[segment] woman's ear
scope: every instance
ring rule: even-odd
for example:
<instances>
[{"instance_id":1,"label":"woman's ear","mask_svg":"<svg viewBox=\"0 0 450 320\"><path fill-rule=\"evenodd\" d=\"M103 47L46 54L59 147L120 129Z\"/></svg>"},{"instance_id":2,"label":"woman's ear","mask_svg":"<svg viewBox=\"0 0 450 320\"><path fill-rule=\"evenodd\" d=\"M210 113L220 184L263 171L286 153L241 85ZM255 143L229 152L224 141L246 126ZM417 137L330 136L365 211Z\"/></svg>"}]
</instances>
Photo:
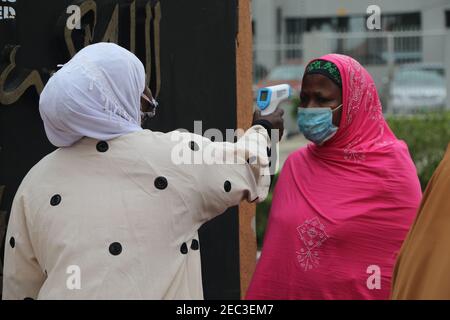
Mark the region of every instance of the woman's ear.
<instances>
[{"instance_id":1,"label":"woman's ear","mask_svg":"<svg viewBox=\"0 0 450 320\"><path fill-rule=\"evenodd\" d=\"M147 86L144 90L144 95L150 99L150 102L153 98L153 96L150 88L148 87Z\"/></svg>"},{"instance_id":2,"label":"woman's ear","mask_svg":"<svg viewBox=\"0 0 450 320\"><path fill-rule=\"evenodd\" d=\"M155 116L158 105L157 101L153 98L151 91L148 87L146 87L143 94L141 96L141 109L142 123L146 121L146 120Z\"/></svg>"}]
</instances>

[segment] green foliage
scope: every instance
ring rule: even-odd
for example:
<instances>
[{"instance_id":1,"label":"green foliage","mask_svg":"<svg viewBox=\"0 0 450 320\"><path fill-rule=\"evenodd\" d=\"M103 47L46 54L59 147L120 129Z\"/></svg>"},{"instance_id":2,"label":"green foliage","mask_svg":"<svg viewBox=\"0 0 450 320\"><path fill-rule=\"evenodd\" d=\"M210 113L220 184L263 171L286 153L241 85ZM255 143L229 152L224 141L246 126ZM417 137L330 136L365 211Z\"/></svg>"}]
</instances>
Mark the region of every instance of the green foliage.
<instances>
[{"instance_id":1,"label":"green foliage","mask_svg":"<svg viewBox=\"0 0 450 320\"><path fill-rule=\"evenodd\" d=\"M298 108L300 104L300 98L296 96L291 99L291 112L290 116L294 119L297 119Z\"/></svg>"},{"instance_id":2,"label":"green foliage","mask_svg":"<svg viewBox=\"0 0 450 320\"><path fill-rule=\"evenodd\" d=\"M423 113L410 116L388 116L387 120L391 129L399 139L404 140L407 144L411 155L416 166L420 182L423 190L424 190L428 182L442 158L450 141L450 112L441 112L437 113Z\"/></svg>"}]
</instances>

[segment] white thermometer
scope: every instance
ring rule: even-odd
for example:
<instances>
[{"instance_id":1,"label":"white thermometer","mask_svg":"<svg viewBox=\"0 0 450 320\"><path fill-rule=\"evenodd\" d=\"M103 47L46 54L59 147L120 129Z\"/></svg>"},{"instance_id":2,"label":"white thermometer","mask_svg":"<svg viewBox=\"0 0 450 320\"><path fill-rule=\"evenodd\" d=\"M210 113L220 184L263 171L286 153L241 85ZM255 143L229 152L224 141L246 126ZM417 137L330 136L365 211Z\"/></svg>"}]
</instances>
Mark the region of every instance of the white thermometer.
<instances>
[{"instance_id":1,"label":"white thermometer","mask_svg":"<svg viewBox=\"0 0 450 320\"><path fill-rule=\"evenodd\" d=\"M290 85L286 84L282 84L274 86L262 88L258 90L257 99L257 106L261 111L261 115L266 115L270 114L275 111L279 104L287 100L291 97L292 93L292 89Z\"/></svg>"}]
</instances>

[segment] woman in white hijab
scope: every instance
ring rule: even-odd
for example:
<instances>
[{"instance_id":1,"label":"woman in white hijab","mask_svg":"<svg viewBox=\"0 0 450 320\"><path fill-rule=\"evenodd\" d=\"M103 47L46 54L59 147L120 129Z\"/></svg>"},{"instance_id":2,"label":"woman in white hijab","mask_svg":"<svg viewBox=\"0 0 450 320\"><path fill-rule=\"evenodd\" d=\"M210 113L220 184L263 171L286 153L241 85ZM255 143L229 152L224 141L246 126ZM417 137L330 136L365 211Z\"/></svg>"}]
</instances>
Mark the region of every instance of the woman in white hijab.
<instances>
[{"instance_id":1,"label":"woman in white hijab","mask_svg":"<svg viewBox=\"0 0 450 320\"><path fill-rule=\"evenodd\" d=\"M40 111L47 135L51 143L60 148L47 156L31 169L18 189L13 204L6 239L3 299L203 299L199 245L197 229L206 222L242 200L261 201L266 197L269 185L267 148L269 141L267 130L272 127L282 130L282 112L278 110L272 115L264 118L258 117L253 126L235 144L214 142L198 135L176 131L165 134L141 129L141 96L145 91L145 71L141 62L130 52L114 44L100 43L86 47L51 77L40 97ZM199 164L190 164L179 160L179 153L192 157L209 154L215 161ZM233 163L218 161L231 156ZM245 161L253 157L251 164Z\"/></svg>"}]
</instances>

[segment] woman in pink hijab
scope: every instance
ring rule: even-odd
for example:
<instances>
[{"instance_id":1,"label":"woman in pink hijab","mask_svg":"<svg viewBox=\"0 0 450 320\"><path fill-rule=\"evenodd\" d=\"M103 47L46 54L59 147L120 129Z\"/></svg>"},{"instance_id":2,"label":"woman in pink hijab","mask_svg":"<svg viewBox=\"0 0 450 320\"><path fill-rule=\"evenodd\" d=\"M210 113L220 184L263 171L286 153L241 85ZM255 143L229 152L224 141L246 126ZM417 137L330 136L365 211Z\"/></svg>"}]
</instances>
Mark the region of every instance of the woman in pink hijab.
<instances>
[{"instance_id":1,"label":"woman in pink hijab","mask_svg":"<svg viewBox=\"0 0 450 320\"><path fill-rule=\"evenodd\" d=\"M389 299L391 276L396 257L415 215L421 199L421 191L415 168L405 143L397 139L385 122L375 85L369 73L354 59L344 55L330 54L308 63L303 80L298 120L299 129L313 143L291 154L282 169L275 190L261 257L247 293L247 299Z\"/></svg>"}]
</instances>

